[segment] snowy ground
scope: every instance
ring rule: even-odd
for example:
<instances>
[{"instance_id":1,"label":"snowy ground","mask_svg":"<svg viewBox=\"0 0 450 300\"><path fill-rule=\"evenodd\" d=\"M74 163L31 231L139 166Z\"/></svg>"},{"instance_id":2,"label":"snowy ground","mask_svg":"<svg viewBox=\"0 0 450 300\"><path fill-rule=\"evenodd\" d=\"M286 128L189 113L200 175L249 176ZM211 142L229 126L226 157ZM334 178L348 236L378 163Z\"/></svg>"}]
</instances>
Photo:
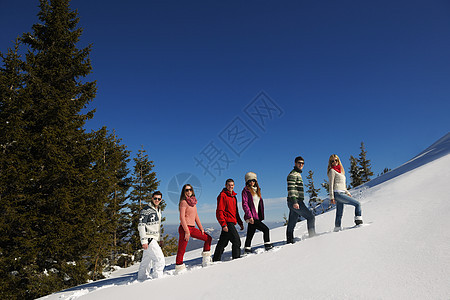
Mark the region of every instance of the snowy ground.
<instances>
[{"instance_id":1,"label":"snowy ground","mask_svg":"<svg viewBox=\"0 0 450 300\"><path fill-rule=\"evenodd\" d=\"M201 268L200 249L186 253L185 262L190 269L187 273L177 276L173 275L175 257L166 258L165 278L140 282L136 281L137 265L114 272L111 278L77 287L47 296L42 299L137 299L141 298L172 299L289 299L293 297L307 299L450 299L450 199L448 189L450 181L450 134L401 167L401 172L394 170L396 176L388 175L376 185L353 191L362 203L365 226L358 228L352 228L336 233L332 232L334 225L334 211L316 217L316 231L321 234L313 238L307 238L305 222L298 222L295 233L298 241L292 245L285 245L285 227L271 229L271 238L276 247L268 253L258 248L257 253L232 261L228 247L223 261L206 268ZM353 208L346 206L344 212L343 227L353 227ZM262 235L257 233L252 244L258 247L262 246Z\"/></svg>"}]
</instances>

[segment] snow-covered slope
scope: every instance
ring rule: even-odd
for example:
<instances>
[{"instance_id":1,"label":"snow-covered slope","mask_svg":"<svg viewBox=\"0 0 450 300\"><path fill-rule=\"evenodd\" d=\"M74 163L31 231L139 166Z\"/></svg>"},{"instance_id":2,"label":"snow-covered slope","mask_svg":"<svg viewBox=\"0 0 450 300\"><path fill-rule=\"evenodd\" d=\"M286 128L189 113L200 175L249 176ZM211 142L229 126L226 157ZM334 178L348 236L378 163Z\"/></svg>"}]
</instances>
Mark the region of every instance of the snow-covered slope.
<instances>
[{"instance_id":1,"label":"snow-covered slope","mask_svg":"<svg viewBox=\"0 0 450 300\"><path fill-rule=\"evenodd\" d=\"M224 261L205 268L200 267L200 249L186 253L185 261L191 271L177 276L173 275L174 257L166 258L165 278L140 282L135 281L138 265L115 272L111 278L43 297L47 299L135 299L143 298L166 299L288 299L293 297L305 299L450 299L450 199L447 186L450 181L449 134L431 147L439 150L441 154L430 159L431 151L427 151L395 170L395 177L386 177L375 185L363 188L356 192L362 203L365 226L334 233L334 211L316 217L316 231L321 234L313 238L306 238L306 222L297 223L295 234L299 241L292 245L285 245L285 226L271 230L271 238L277 247L269 252L258 249L256 254L232 261L229 252L225 253ZM343 226L351 227L353 223L353 208L345 206ZM263 238L259 232L254 238L253 243L260 247ZM396 170L403 167L402 172Z\"/></svg>"},{"instance_id":2,"label":"snow-covered slope","mask_svg":"<svg viewBox=\"0 0 450 300\"><path fill-rule=\"evenodd\" d=\"M426 149L410 160L402 165L391 171L368 182L361 186L363 188L368 187L372 187L376 185L396 177L412 170L418 167L437 159L446 155L450 154L450 132L444 136Z\"/></svg>"}]
</instances>

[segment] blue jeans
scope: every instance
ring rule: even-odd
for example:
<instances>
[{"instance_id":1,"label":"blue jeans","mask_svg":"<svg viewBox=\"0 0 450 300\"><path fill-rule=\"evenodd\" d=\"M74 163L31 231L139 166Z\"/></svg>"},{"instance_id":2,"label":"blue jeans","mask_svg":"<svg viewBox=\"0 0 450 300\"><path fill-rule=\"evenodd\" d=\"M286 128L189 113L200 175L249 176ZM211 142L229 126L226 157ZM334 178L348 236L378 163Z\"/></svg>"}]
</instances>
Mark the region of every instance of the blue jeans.
<instances>
[{"instance_id":1,"label":"blue jeans","mask_svg":"<svg viewBox=\"0 0 450 300\"><path fill-rule=\"evenodd\" d=\"M304 217L307 221L307 225L308 231L310 237L315 235L315 217L313 213L307 208L303 201L300 201L299 205L299 209L294 209L292 202L288 201L287 203L289 210L289 215L286 233L287 239L289 241L293 241L293 237L294 229L299 217L300 216Z\"/></svg>"},{"instance_id":2,"label":"blue jeans","mask_svg":"<svg viewBox=\"0 0 450 300\"><path fill-rule=\"evenodd\" d=\"M361 216L361 205L359 201L349 196L344 192L334 192L334 197L336 201L336 210L335 227L341 227L341 222L343 214L344 204L346 204L351 205L355 207L355 216Z\"/></svg>"}]
</instances>

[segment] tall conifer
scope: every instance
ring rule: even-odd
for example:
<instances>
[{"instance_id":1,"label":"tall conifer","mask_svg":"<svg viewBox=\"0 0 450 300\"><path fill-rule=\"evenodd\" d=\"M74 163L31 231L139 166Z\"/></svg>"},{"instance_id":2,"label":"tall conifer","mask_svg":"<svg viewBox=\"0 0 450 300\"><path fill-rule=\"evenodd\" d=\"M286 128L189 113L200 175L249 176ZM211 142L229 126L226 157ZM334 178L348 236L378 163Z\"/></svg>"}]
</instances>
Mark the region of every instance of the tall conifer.
<instances>
[{"instance_id":1,"label":"tall conifer","mask_svg":"<svg viewBox=\"0 0 450 300\"><path fill-rule=\"evenodd\" d=\"M372 171L371 172L371 167L370 160L367 159L367 152L365 149L364 143L362 141L361 143L360 150L361 150L358 161L359 165L361 178L361 182L364 183L370 181L371 179L370 177L374 175Z\"/></svg>"},{"instance_id":2,"label":"tall conifer","mask_svg":"<svg viewBox=\"0 0 450 300\"><path fill-rule=\"evenodd\" d=\"M76 12L70 9L68 0L40 0L39 23L32 26L32 32L23 35L21 41L28 49L25 62L20 62L18 56L10 54L4 62L6 67L2 70L2 105L7 102L6 109L1 113L13 112L10 116L11 126L4 128L0 143L5 151L1 166L2 184L5 176L11 179L1 191L2 203L9 203L7 219L14 225L6 240L2 240L2 260L10 260L8 278L2 284L11 287L16 298L27 299L34 298L81 283L86 282L95 252L101 242L97 237L106 198L95 169L97 151L92 134L85 133L83 126L87 120L93 116L93 112L81 112L94 97L96 90L95 82L83 82L83 78L92 71L89 58L90 46L79 50L76 45L83 31L77 27L78 20ZM4 87L5 82L13 88L8 91Z\"/></svg>"},{"instance_id":3,"label":"tall conifer","mask_svg":"<svg viewBox=\"0 0 450 300\"><path fill-rule=\"evenodd\" d=\"M6 54L0 54L2 65L0 69L0 232L0 276L1 280L0 289L0 299L13 299L17 297L17 286L21 285L22 278L19 273L22 269L21 261L23 256L21 244L26 241L25 235L21 233L17 225L21 220L21 213L27 204L25 193L25 184L29 178L27 176L29 157L27 142L26 121L24 117L27 108L22 97L24 84L23 63L19 54L19 41L16 41L14 49L9 49ZM32 255L27 254L31 260Z\"/></svg>"},{"instance_id":4,"label":"tall conifer","mask_svg":"<svg viewBox=\"0 0 450 300\"><path fill-rule=\"evenodd\" d=\"M351 187L353 188L358 186L362 184L360 169L358 165L358 161L355 157L351 156L350 157L350 169Z\"/></svg>"},{"instance_id":5,"label":"tall conifer","mask_svg":"<svg viewBox=\"0 0 450 300\"><path fill-rule=\"evenodd\" d=\"M373 176L373 172L371 171L371 167L370 160L367 159L367 152L363 142L361 142L359 158L357 160L354 156L350 156L350 167L351 187L353 188L358 186L366 182L370 181L370 177Z\"/></svg>"},{"instance_id":6,"label":"tall conifer","mask_svg":"<svg viewBox=\"0 0 450 300\"><path fill-rule=\"evenodd\" d=\"M132 187L133 189L130 196L131 203L129 205L131 216L130 240L132 248L136 251L142 249L137 229L139 218L139 212L146 203L151 200L152 193L157 190L159 183L157 179L156 174L153 170L154 166L153 161L149 159L148 155L142 146L134 160L134 168L132 176Z\"/></svg>"},{"instance_id":7,"label":"tall conifer","mask_svg":"<svg viewBox=\"0 0 450 300\"><path fill-rule=\"evenodd\" d=\"M127 202L129 198L128 191L130 188L132 183L132 179L129 175L130 171L126 165L130 161L129 156L129 152L120 142L115 133L111 135L107 136L108 146L105 152L105 157L112 173L112 180L108 197L107 209L109 222L111 228L109 232L110 246L109 250L111 262L116 262L121 253L127 252L129 238L127 234L128 233L129 221L128 206Z\"/></svg>"},{"instance_id":8,"label":"tall conifer","mask_svg":"<svg viewBox=\"0 0 450 300\"><path fill-rule=\"evenodd\" d=\"M308 177L307 175L308 182L305 186L309 189L306 191L309 195L309 198L310 206L312 206L315 213L315 207L317 202L321 202L319 198L318 197L318 193L320 192L320 188L316 189L314 184L314 180L313 178L314 172L310 170L308 172Z\"/></svg>"},{"instance_id":9,"label":"tall conifer","mask_svg":"<svg viewBox=\"0 0 450 300\"><path fill-rule=\"evenodd\" d=\"M126 202L128 198L127 192L131 185L131 178L127 176L129 172L127 165L129 154L124 145L120 145L120 141L115 134L108 133L105 127L96 132L92 140L98 154L92 171L95 173L97 189L103 193L97 196L104 198L102 210L97 212L97 231L95 236L96 246L93 261L93 270L91 270L91 279L95 280L103 277L103 266L115 263L119 253L124 251L126 247L124 247L127 232L128 220L124 220L128 215Z\"/></svg>"}]
</instances>

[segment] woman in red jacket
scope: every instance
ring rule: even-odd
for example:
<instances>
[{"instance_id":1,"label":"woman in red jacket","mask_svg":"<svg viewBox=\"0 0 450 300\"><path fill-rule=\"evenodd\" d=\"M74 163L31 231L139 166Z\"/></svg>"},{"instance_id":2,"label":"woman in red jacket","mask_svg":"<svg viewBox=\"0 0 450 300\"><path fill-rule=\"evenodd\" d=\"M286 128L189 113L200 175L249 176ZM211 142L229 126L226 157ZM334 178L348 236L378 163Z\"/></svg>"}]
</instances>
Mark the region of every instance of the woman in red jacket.
<instances>
[{"instance_id":1,"label":"woman in red jacket","mask_svg":"<svg viewBox=\"0 0 450 300\"><path fill-rule=\"evenodd\" d=\"M255 233L257 229L263 232L264 245L266 250L269 250L273 248L272 244L270 242L269 228L262 222L264 219L264 205L263 200L261 196L261 190L258 184L257 180L257 176L254 172L249 172L245 175L245 179L246 185L242 192L242 205L244 212L244 219L248 224L247 231L247 235L244 248L245 253L251 253L251 242Z\"/></svg>"},{"instance_id":2,"label":"woman in red jacket","mask_svg":"<svg viewBox=\"0 0 450 300\"><path fill-rule=\"evenodd\" d=\"M178 249L176 259L175 273L178 274L186 270L185 264L183 263L183 259L189 238L192 237L204 241L203 253L202 254L203 258L202 265L207 267L211 262L211 256L210 249L212 237L206 233L205 233L199 218L196 205L197 201L193 188L190 184L185 184L182 189L179 205L180 216L179 237ZM198 229L194 228L197 223Z\"/></svg>"},{"instance_id":3,"label":"woman in red jacket","mask_svg":"<svg viewBox=\"0 0 450 300\"><path fill-rule=\"evenodd\" d=\"M235 259L240 257L240 251L241 243L239 235L235 227L236 223L238 223L242 231L244 229L242 220L240 219L237 204L236 194L234 191L234 181L231 179L227 179L225 187L218 196L217 201L216 217L222 228L221 234L218 242L216 246L213 258L213 261L220 261L225 248L230 240L232 244L232 258Z\"/></svg>"}]
</instances>

